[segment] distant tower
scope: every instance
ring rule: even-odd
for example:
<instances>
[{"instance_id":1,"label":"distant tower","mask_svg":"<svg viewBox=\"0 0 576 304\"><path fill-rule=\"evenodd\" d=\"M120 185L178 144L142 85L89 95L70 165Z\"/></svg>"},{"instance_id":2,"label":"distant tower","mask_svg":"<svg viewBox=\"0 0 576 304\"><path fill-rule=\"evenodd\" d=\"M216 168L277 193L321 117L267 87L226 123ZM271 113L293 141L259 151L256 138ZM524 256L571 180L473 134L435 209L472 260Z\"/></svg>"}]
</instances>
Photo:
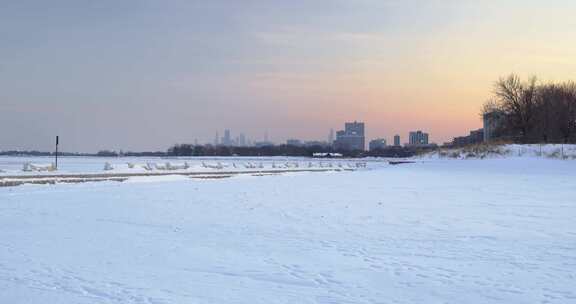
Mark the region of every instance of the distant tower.
<instances>
[{"instance_id":1,"label":"distant tower","mask_svg":"<svg viewBox=\"0 0 576 304\"><path fill-rule=\"evenodd\" d=\"M400 144L401 138L400 140L400 135L395 135L394 138L394 146L398 146L402 145Z\"/></svg>"},{"instance_id":2,"label":"distant tower","mask_svg":"<svg viewBox=\"0 0 576 304\"><path fill-rule=\"evenodd\" d=\"M214 141L214 145L218 145L219 143L219 134L217 130L216 133Z\"/></svg>"},{"instance_id":3,"label":"distant tower","mask_svg":"<svg viewBox=\"0 0 576 304\"><path fill-rule=\"evenodd\" d=\"M229 129L225 129L224 134L224 136L221 143L226 146L230 146L232 144L231 133Z\"/></svg>"},{"instance_id":4,"label":"distant tower","mask_svg":"<svg viewBox=\"0 0 576 304\"><path fill-rule=\"evenodd\" d=\"M334 141L334 130L331 128L329 133L328 142L329 145L332 145Z\"/></svg>"}]
</instances>

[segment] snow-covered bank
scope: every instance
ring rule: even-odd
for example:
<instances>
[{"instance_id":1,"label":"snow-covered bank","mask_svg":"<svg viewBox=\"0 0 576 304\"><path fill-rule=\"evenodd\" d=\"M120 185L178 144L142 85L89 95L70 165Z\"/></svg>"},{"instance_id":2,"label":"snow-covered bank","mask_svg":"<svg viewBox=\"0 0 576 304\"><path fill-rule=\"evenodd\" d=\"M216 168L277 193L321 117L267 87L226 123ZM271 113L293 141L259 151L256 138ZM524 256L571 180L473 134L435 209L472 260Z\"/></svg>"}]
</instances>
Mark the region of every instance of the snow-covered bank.
<instances>
[{"instance_id":1,"label":"snow-covered bank","mask_svg":"<svg viewBox=\"0 0 576 304\"><path fill-rule=\"evenodd\" d=\"M262 157L252 158L225 157L209 159L205 158L170 158L166 159L158 158L91 158L71 157L65 158L61 161L62 165L56 169L55 164L45 165L34 164L30 161L25 161L22 170L15 169L15 164L27 159L16 157L0 157L0 187L8 187L26 184L42 184L79 183L101 181L125 181L130 178L139 177L145 177L152 178L171 175L187 176L193 178L199 178L211 176L248 174L255 175L277 173L343 171L359 170L368 168L367 161L372 162L371 168L387 164L385 160L331 159L326 159ZM35 158L36 161L46 160L41 158ZM12 169L1 170L4 167Z\"/></svg>"},{"instance_id":2,"label":"snow-covered bank","mask_svg":"<svg viewBox=\"0 0 576 304\"><path fill-rule=\"evenodd\" d=\"M27 186L0 189L0 300L7 303L384 303L576 303L576 221L576 163L534 158L514 158L461 161L437 160L351 172L325 173L299 173L256 177L248 175L215 180L170 179L165 181L145 179L138 182L43 186Z\"/></svg>"},{"instance_id":3,"label":"snow-covered bank","mask_svg":"<svg viewBox=\"0 0 576 304\"><path fill-rule=\"evenodd\" d=\"M515 144L508 144L506 145L483 145L471 146L460 148L442 149L420 156L426 159L433 158L471 159L497 158L512 157L536 157L569 160L576 160L576 145L572 144L529 144L525 145Z\"/></svg>"},{"instance_id":4,"label":"snow-covered bank","mask_svg":"<svg viewBox=\"0 0 576 304\"><path fill-rule=\"evenodd\" d=\"M366 160L350 159L316 159L300 157L171 157L167 158L153 157L118 157L114 158L98 157L60 157L57 171L53 162L53 158L46 157L0 156L0 179L7 176L68 175L105 174L109 175L120 174L158 174L210 172L256 172L266 170L297 170L366 168ZM371 160L371 162L382 162L382 160Z\"/></svg>"}]
</instances>

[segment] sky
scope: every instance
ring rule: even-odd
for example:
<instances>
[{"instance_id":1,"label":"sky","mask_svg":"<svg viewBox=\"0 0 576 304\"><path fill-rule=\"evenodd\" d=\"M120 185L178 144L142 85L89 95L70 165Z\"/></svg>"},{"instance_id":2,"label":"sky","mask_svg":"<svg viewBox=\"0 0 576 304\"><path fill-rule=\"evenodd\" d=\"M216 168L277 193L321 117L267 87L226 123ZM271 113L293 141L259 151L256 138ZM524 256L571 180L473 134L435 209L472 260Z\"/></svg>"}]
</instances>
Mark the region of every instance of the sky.
<instances>
[{"instance_id":1,"label":"sky","mask_svg":"<svg viewBox=\"0 0 576 304\"><path fill-rule=\"evenodd\" d=\"M398 133L404 143L410 130L422 130L429 133L432 141L441 143L483 126L479 115L481 106L491 95L494 82L500 77L515 73L524 78L535 74L542 82L576 80L576 1L562 0L537 1L533 0L212 0L88 0L16 1L0 0L0 150L19 149L51 150L55 134L61 137L61 149L66 151L93 152L106 149L127 151L164 150L174 143L213 142L216 131L231 129L233 137L243 132L254 140L262 140L266 131L270 139L278 143L290 138L326 140L330 129L340 130L346 121L365 121L368 138L391 138Z\"/></svg>"}]
</instances>

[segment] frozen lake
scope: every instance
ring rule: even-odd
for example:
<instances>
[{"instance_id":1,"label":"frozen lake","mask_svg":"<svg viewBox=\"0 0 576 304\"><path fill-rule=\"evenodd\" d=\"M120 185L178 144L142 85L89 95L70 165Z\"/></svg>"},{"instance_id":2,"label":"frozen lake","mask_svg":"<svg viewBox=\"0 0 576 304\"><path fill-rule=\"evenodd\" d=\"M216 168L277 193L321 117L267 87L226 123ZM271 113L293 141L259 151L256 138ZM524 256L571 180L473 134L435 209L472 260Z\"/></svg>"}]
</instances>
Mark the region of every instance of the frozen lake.
<instances>
[{"instance_id":1,"label":"frozen lake","mask_svg":"<svg viewBox=\"0 0 576 304\"><path fill-rule=\"evenodd\" d=\"M59 157L58 162L58 171L49 174L88 173L103 173L106 162L108 163L115 169L111 172L141 172L145 171L142 167L147 164L157 164L163 166L167 163L178 165L188 164L190 166L189 171L201 171L207 168L202 165L215 166L220 163L224 167L220 169L233 170L246 169L245 165L250 164L257 168L268 169L281 168L288 164L292 167L297 164L301 168L306 168L311 165L315 168L331 165L335 167L341 164L348 168L348 164L353 165L359 162L367 162L371 164L371 167L379 166L387 162L383 159L362 160L352 159L319 159L300 157ZM55 162L53 157L0 156L0 176L5 175L38 174L38 172L23 172L23 168L25 163L40 164L50 164ZM134 164L136 168L130 169L129 164Z\"/></svg>"}]
</instances>

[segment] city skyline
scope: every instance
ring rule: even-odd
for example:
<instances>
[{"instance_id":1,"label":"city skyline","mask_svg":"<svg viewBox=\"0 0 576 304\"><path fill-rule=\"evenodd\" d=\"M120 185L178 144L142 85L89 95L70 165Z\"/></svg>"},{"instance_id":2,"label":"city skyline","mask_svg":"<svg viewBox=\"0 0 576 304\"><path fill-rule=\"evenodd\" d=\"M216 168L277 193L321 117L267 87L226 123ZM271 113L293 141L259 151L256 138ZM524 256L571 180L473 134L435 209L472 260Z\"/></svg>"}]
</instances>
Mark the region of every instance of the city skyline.
<instances>
[{"instance_id":1,"label":"city skyline","mask_svg":"<svg viewBox=\"0 0 576 304\"><path fill-rule=\"evenodd\" d=\"M163 1L145 0L83 2L68 0L45 1L3 1L0 6L0 113L0 150L51 150L55 135L61 136L62 150L92 152L105 149L142 151L163 150L175 143L213 143L215 130L226 128L240 130L258 140L265 129L273 142L283 142L290 138L326 141L328 131L346 121L363 121L367 124L366 138L391 138L400 133L404 143L410 130L425 130L431 134L430 142L442 143L482 127L481 106L491 95L496 80L513 72L523 77L537 75L543 82L576 79L575 44L570 38L576 28L571 14L576 8L574 1L554 0L549 2L512 0L498 2L463 0L418 0L402 2L389 0L327 1L224 1Z\"/></svg>"},{"instance_id":2,"label":"city skyline","mask_svg":"<svg viewBox=\"0 0 576 304\"><path fill-rule=\"evenodd\" d=\"M406 137L407 141L402 143L400 135L386 136L375 135L371 137L366 136L366 131L370 129L363 121L349 121L343 123L344 127L341 131L334 132L334 128L329 129L327 140L322 140L322 138L312 138L304 139L293 136L281 141L270 140L267 131L261 139L255 137L253 138L242 132L234 132L234 130L228 128L224 129L224 136L219 136L219 131L216 131L216 136L213 142L209 142L201 143L201 145L213 145L242 147L263 145L267 144L280 145L309 146L313 145L332 146L335 148L342 148L345 150L356 150L349 146L363 146L364 148L359 150L372 150L371 146L383 147L390 146L396 146L441 145L446 144L450 145L452 141L448 141L443 143L438 143L430 140L431 136L421 130L415 131L409 131ZM196 139L194 145L200 145ZM483 132L482 128L475 132ZM392 144L388 145L389 139ZM456 137L451 140L453 140L461 137ZM186 145L191 143L182 143ZM486 120L482 123L486 124Z\"/></svg>"}]
</instances>

